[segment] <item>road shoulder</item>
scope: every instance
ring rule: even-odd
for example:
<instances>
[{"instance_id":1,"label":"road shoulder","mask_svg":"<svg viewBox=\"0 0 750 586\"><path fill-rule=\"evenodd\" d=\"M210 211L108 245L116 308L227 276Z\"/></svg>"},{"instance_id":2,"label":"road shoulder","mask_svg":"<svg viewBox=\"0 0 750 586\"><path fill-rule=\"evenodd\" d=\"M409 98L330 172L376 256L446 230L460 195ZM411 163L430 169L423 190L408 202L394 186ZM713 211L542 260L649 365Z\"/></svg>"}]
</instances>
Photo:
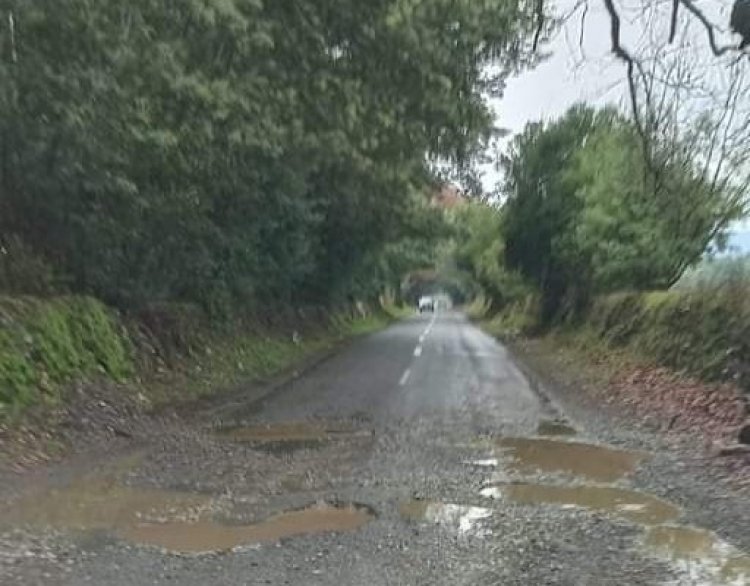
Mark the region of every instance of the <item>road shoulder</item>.
<instances>
[{"instance_id":1,"label":"road shoulder","mask_svg":"<svg viewBox=\"0 0 750 586\"><path fill-rule=\"evenodd\" d=\"M615 380L611 369L586 361L582 356L548 340L515 340L508 345L517 362L539 392L555 405L585 434L614 445L651 451L653 457L647 465L642 466L633 479L635 486L678 504L683 508L685 522L713 530L736 546L746 550L750 549L750 475L750 458L746 456L719 457L710 432L701 427L674 428L656 414L645 417L635 404L626 402L621 395L609 392Z\"/></svg>"}]
</instances>

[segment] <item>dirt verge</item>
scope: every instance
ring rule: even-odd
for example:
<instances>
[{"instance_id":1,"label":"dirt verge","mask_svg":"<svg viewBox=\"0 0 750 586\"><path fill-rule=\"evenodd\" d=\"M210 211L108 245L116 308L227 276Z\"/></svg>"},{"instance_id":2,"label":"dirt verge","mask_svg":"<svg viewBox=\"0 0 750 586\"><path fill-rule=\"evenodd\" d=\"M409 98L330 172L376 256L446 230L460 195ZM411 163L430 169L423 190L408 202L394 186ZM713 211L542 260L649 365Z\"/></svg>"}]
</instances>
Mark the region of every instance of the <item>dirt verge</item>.
<instances>
[{"instance_id":1,"label":"dirt verge","mask_svg":"<svg viewBox=\"0 0 750 586\"><path fill-rule=\"evenodd\" d=\"M518 362L542 393L589 435L616 445L649 450L654 455L633 480L636 486L678 504L688 512L687 522L713 530L742 548L750 549L750 506L750 455L743 452L721 455L720 447L731 441L745 414L740 392L727 385L709 385L664 369L644 366L621 356L600 352L588 353L567 339L550 336L542 339L517 339L509 345Z\"/></svg>"}]
</instances>

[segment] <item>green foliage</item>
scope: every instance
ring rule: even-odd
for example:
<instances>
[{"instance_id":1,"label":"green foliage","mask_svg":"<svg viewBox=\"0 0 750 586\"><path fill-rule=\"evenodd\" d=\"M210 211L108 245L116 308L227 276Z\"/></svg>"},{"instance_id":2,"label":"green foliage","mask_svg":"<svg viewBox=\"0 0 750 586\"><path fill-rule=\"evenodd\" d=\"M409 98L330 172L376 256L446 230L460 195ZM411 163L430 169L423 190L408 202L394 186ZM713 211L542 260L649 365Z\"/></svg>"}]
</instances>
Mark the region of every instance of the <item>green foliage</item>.
<instances>
[{"instance_id":1,"label":"green foliage","mask_svg":"<svg viewBox=\"0 0 750 586\"><path fill-rule=\"evenodd\" d=\"M612 347L627 347L650 360L697 375L708 380L727 380L735 382L750 392L750 303L747 288L715 287L682 292L623 293L597 297L585 317L586 328Z\"/></svg>"},{"instance_id":2,"label":"green foliage","mask_svg":"<svg viewBox=\"0 0 750 586\"><path fill-rule=\"evenodd\" d=\"M705 249L742 211L734 194L716 186L698 170L689 150L679 140L670 146L657 145L653 161L646 165L642 145L631 124L614 111L576 106L560 119L549 124L531 123L513 142L505 161L507 202L504 207L505 259L509 267L517 270L541 291L541 322L548 323L562 314L580 312L593 294L623 289L645 289L669 287L677 280L687 267L698 261Z\"/></svg>"},{"instance_id":3,"label":"green foliage","mask_svg":"<svg viewBox=\"0 0 750 586\"><path fill-rule=\"evenodd\" d=\"M504 305L501 310L485 320L482 327L491 334L503 338L507 338L522 335L532 335L537 332L540 323L539 314L539 301L538 296L529 293L526 297L517 299Z\"/></svg>"},{"instance_id":4,"label":"green foliage","mask_svg":"<svg viewBox=\"0 0 750 586\"><path fill-rule=\"evenodd\" d=\"M49 263L39 256L17 237L11 237L4 240L0 234L0 291L10 294L21 295L47 295L62 286Z\"/></svg>"},{"instance_id":5,"label":"green foliage","mask_svg":"<svg viewBox=\"0 0 750 586\"><path fill-rule=\"evenodd\" d=\"M453 256L458 269L470 275L479 286L482 292L478 299L483 299L487 307L483 310L490 313L493 307L497 309L522 298L531 292L529 287L519 274L508 269L504 260L505 244L502 213L500 209L481 203L472 203L456 208L453 218L455 227Z\"/></svg>"},{"instance_id":6,"label":"green foliage","mask_svg":"<svg viewBox=\"0 0 750 586\"><path fill-rule=\"evenodd\" d=\"M573 108L561 119L548 125L531 123L512 142L509 153L502 161L506 173L505 190L508 197L505 206L504 226L506 243L505 259L509 267L516 269L542 292L542 317L546 322L556 313L570 283L585 276L586 266L572 266L566 260L567 241L575 231L576 218L582 205L576 195L577 185L570 180L569 171L579 151L598 122L596 113L592 109L581 106ZM599 117L606 119L613 115L606 110Z\"/></svg>"},{"instance_id":7,"label":"green foliage","mask_svg":"<svg viewBox=\"0 0 750 586\"><path fill-rule=\"evenodd\" d=\"M149 387L144 391L153 403L172 403L185 401L237 385L240 381L257 380L276 375L318 353L332 348L343 339L372 332L384 327L393 319L394 307L381 308L371 311L361 305L359 309L354 308L337 311L296 312L287 316L283 323L265 324L257 317L247 316L246 321L235 325L234 331L219 332L207 325L197 326L196 316L188 317L185 306L177 309L181 321L189 321L191 333L180 341L181 350L169 349L170 342L163 338L157 351L169 356L169 362L166 368L150 366L144 374ZM166 316L170 313L166 306L160 310L163 323L169 321ZM149 352L148 346L142 343L139 353Z\"/></svg>"},{"instance_id":8,"label":"green foliage","mask_svg":"<svg viewBox=\"0 0 750 586\"><path fill-rule=\"evenodd\" d=\"M697 172L694 161L686 160L687 153L673 153L669 160L665 160L655 176L647 170L641 151L639 139L629 125L620 122L596 129L578 154L576 167L570 171L574 183L579 186L577 194L582 203L582 210L576 226L575 242L578 259L585 259L592 268L591 280L596 291L610 291L625 288L668 288L680 277L686 267L700 259L709 244L740 211L726 193L714 187Z\"/></svg>"},{"instance_id":9,"label":"green foliage","mask_svg":"<svg viewBox=\"0 0 750 586\"><path fill-rule=\"evenodd\" d=\"M101 303L89 298L70 297L51 300L40 300L32 298L0 298L0 412L8 413L43 400L58 400L61 384L101 373L119 381L131 374L133 368L129 342L118 321Z\"/></svg>"},{"instance_id":10,"label":"green foliage","mask_svg":"<svg viewBox=\"0 0 750 586\"><path fill-rule=\"evenodd\" d=\"M187 0L183 2L90 0L11 0L5 3L17 27L10 48L8 18L0 20L0 236L20 239L46 266L53 266L73 293L91 294L117 306L131 308L162 301L198 303L218 316L248 304L337 303L393 285L395 247L413 235L415 218L424 208L416 203L428 182L427 161L441 160L465 168L491 133L492 119L486 101L510 72L529 62L533 5L528 0L377 0L270 1L250 0ZM18 288L0 281L6 292Z\"/></svg>"}]
</instances>

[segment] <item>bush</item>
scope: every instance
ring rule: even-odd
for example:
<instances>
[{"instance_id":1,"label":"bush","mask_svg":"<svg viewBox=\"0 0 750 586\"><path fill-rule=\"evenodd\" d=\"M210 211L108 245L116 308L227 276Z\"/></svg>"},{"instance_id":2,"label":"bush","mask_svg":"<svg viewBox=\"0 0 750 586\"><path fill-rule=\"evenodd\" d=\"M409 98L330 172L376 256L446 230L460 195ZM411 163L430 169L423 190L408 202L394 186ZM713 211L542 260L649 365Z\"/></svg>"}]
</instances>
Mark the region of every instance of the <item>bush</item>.
<instances>
[{"instance_id":1,"label":"bush","mask_svg":"<svg viewBox=\"0 0 750 586\"><path fill-rule=\"evenodd\" d=\"M60 284L51 266L20 239L14 236L0 238L0 293L19 295L48 295L60 288Z\"/></svg>"}]
</instances>

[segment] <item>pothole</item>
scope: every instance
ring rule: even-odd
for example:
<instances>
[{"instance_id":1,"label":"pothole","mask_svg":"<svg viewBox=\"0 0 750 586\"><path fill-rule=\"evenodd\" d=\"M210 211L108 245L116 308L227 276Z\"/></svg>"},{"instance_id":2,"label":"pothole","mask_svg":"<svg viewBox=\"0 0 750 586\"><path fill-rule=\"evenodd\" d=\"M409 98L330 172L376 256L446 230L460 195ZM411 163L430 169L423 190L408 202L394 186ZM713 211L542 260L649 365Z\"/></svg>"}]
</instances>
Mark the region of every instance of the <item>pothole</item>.
<instances>
[{"instance_id":1,"label":"pothole","mask_svg":"<svg viewBox=\"0 0 750 586\"><path fill-rule=\"evenodd\" d=\"M436 501L418 500L413 500L402 504L400 508L401 515L408 520L428 523L438 525L463 536L470 535L480 536L486 534L486 531L480 522L492 516L492 509L483 507L463 505Z\"/></svg>"},{"instance_id":2,"label":"pothole","mask_svg":"<svg viewBox=\"0 0 750 586\"><path fill-rule=\"evenodd\" d=\"M542 420L538 422L537 430L537 434L543 436L572 436L577 434L576 429L563 422L552 420Z\"/></svg>"},{"instance_id":3,"label":"pothole","mask_svg":"<svg viewBox=\"0 0 750 586\"><path fill-rule=\"evenodd\" d=\"M724 586L743 586L750 583L750 556L736 549L716 536L714 533L696 528L680 526L660 526L651 528L646 537L645 543L648 548L668 559L677 567L692 578L698 580L710 577L713 584Z\"/></svg>"},{"instance_id":4,"label":"pothole","mask_svg":"<svg viewBox=\"0 0 750 586\"><path fill-rule=\"evenodd\" d=\"M196 519L210 506L210 499L206 496L165 490L136 488L121 485L113 478L91 476L78 480L66 487L28 496L13 504L12 508L3 512L3 522L31 526L78 530L112 529L136 523L146 519L159 521L171 519Z\"/></svg>"},{"instance_id":5,"label":"pothole","mask_svg":"<svg viewBox=\"0 0 750 586\"><path fill-rule=\"evenodd\" d=\"M374 516L373 510L360 505L336 505L321 503L302 509L289 511L274 515L263 521L249 525L228 525L210 521L159 523L142 523L123 529L119 535L132 542L160 547L175 552L195 553L226 550L245 545L276 541L295 536L335 532L346 532L356 530L371 520Z\"/></svg>"},{"instance_id":6,"label":"pothole","mask_svg":"<svg viewBox=\"0 0 750 586\"><path fill-rule=\"evenodd\" d=\"M675 506L654 496L636 491L604 486L558 486L520 483L493 486L482 489L481 494L486 497L506 500L520 504L552 504L564 507L579 507L609 513L633 522L645 525L655 525L676 519L681 511Z\"/></svg>"},{"instance_id":7,"label":"pothole","mask_svg":"<svg viewBox=\"0 0 750 586\"><path fill-rule=\"evenodd\" d=\"M529 474L537 472L552 472L565 473L600 482L613 482L632 472L640 461L646 457L646 453L620 450L598 445L545 438L502 438L496 441L500 447L509 449L513 458L509 465L510 469L521 474Z\"/></svg>"}]
</instances>

